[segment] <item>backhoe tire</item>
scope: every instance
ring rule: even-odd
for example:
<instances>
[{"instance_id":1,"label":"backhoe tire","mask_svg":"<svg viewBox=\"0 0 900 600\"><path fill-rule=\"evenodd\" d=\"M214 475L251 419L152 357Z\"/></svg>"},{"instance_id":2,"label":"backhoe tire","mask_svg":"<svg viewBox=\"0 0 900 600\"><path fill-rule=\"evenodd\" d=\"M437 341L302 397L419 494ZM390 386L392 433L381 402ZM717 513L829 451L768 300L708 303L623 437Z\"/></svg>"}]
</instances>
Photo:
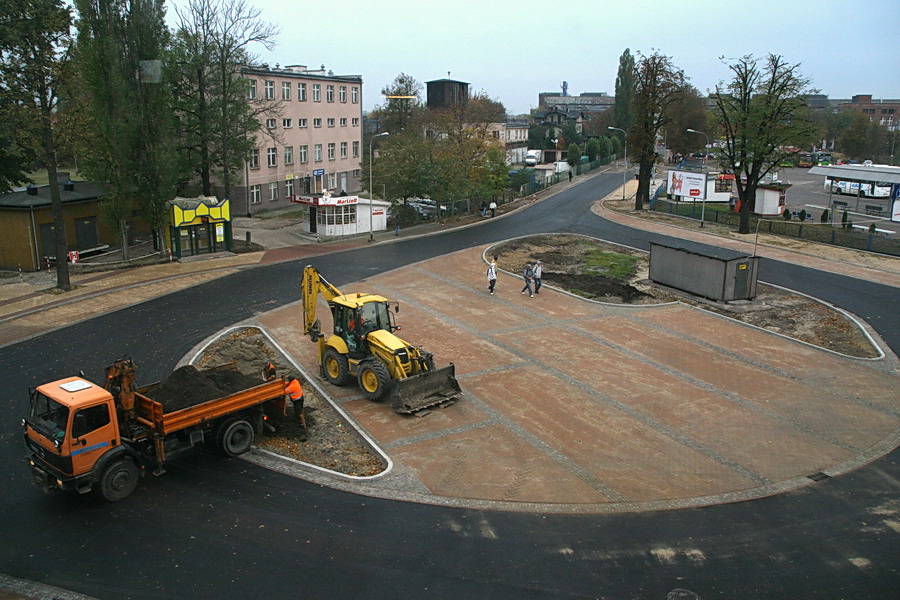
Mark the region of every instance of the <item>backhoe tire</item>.
<instances>
[{"instance_id":1,"label":"backhoe tire","mask_svg":"<svg viewBox=\"0 0 900 600\"><path fill-rule=\"evenodd\" d=\"M329 348L324 352L323 359L323 369L326 377L331 384L339 386L344 386L350 383L350 378L348 358L333 348Z\"/></svg>"},{"instance_id":2,"label":"backhoe tire","mask_svg":"<svg viewBox=\"0 0 900 600\"><path fill-rule=\"evenodd\" d=\"M116 502L124 499L130 495L137 487L139 479L139 471L136 465L130 459L122 458L112 462L103 472L100 482L100 490L103 497L110 502Z\"/></svg>"},{"instance_id":3,"label":"backhoe tire","mask_svg":"<svg viewBox=\"0 0 900 600\"><path fill-rule=\"evenodd\" d=\"M376 401L380 401L386 396L391 379L388 371L384 364L376 360L369 360L359 365L359 369L357 378L359 387L363 393L369 400Z\"/></svg>"},{"instance_id":4,"label":"backhoe tire","mask_svg":"<svg viewBox=\"0 0 900 600\"><path fill-rule=\"evenodd\" d=\"M219 437L219 447L226 456L233 457L242 454L251 448L254 438L254 431L253 427L247 420L241 419L236 419L226 422L221 430Z\"/></svg>"}]
</instances>

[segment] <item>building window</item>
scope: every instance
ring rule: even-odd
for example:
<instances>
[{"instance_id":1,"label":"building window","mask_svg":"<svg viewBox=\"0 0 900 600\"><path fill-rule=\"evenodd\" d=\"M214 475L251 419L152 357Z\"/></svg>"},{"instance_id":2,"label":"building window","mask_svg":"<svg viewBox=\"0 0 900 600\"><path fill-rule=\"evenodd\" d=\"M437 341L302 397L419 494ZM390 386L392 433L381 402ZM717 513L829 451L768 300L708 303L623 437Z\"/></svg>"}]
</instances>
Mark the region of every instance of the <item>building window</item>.
<instances>
[{"instance_id":1,"label":"building window","mask_svg":"<svg viewBox=\"0 0 900 600\"><path fill-rule=\"evenodd\" d=\"M307 101L307 92L306 83L297 82L297 89L298 101L303 102Z\"/></svg>"},{"instance_id":2,"label":"building window","mask_svg":"<svg viewBox=\"0 0 900 600\"><path fill-rule=\"evenodd\" d=\"M283 151L284 161L284 165L293 165L293 146L285 146Z\"/></svg>"},{"instance_id":3,"label":"building window","mask_svg":"<svg viewBox=\"0 0 900 600\"><path fill-rule=\"evenodd\" d=\"M278 182L270 182L269 185L269 201L273 201L278 199Z\"/></svg>"},{"instance_id":4,"label":"building window","mask_svg":"<svg viewBox=\"0 0 900 600\"><path fill-rule=\"evenodd\" d=\"M322 160L322 144L315 144L314 147L314 161L317 162L321 162Z\"/></svg>"},{"instance_id":5,"label":"building window","mask_svg":"<svg viewBox=\"0 0 900 600\"><path fill-rule=\"evenodd\" d=\"M277 166L277 148L267 148L267 167L273 167Z\"/></svg>"},{"instance_id":6,"label":"building window","mask_svg":"<svg viewBox=\"0 0 900 600\"><path fill-rule=\"evenodd\" d=\"M285 181L285 197L289 198L293 197L294 193L294 183L293 179L289 179Z\"/></svg>"},{"instance_id":7,"label":"building window","mask_svg":"<svg viewBox=\"0 0 900 600\"><path fill-rule=\"evenodd\" d=\"M356 118L356 117L352 119L352 126L354 127L358 127L359 125L359 118Z\"/></svg>"},{"instance_id":8,"label":"building window","mask_svg":"<svg viewBox=\"0 0 900 600\"><path fill-rule=\"evenodd\" d=\"M341 127L346 127L347 125L347 118L343 117L339 119L339 123Z\"/></svg>"},{"instance_id":9,"label":"building window","mask_svg":"<svg viewBox=\"0 0 900 600\"><path fill-rule=\"evenodd\" d=\"M298 127L301 128L307 128L308 124L308 122L306 118L299 118L298 121Z\"/></svg>"},{"instance_id":10,"label":"building window","mask_svg":"<svg viewBox=\"0 0 900 600\"><path fill-rule=\"evenodd\" d=\"M346 142L341 142L340 145L340 158L344 159L348 158L348 143Z\"/></svg>"},{"instance_id":11,"label":"building window","mask_svg":"<svg viewBox=\"0 0 900 600\"><path fill-rule=\"evenodd\" d=\"M292 127L292 119L288 118L284 118L283 121L283 128L287 129Z\"/></svg>"},{"instance_id":12,"label":"building window","mask_svg":"<svg viewBox=\"0 0 900 600\"><path fill-rule=\"evenodd\" d=\"M257 80L249 80L248 98L254 101L257 97Z\"/></svg>"},{"instance_id":13,"label":"building window","mask_svg":"<svg viewBox=\"0 0 900 600\"><path fill-rule=\"evenodd\" d=\"M274 81L265 81L265 100L274 100L275 96L274 87Z\"/></svg>"},{"instance_id":14,"label":"building window","mask_svg":"<svg viewBox=\"0 0 900 600\"><path fill-rule=\"evenodd\" d=\"M351 88L351 93L352 103L356 104L359 103L359 89L358 87L355 87Z\"/></svg>"},{"instance_id":15,"label":"building window","mask_svg":"<svg viewBox=\"0 0 900 600\"><path fill-rule=\"evenodd\" d=\"M333 118L328 118L327 121L327 126L332 128L335 127L335 119Z\"/></svg>"},{"instance_id":16,"label":"building window","mask_svg":"<svg viewBox=\"0 0 900 600\"><path fill-rule=\"evenodd\" d=\"M318 210L316 218L319 225L346 225L355 224L357 220L357 205L344 205L342 206L329 206L324 208L324 210Z\"/></svg>"},{"instance_id":17,"label":"building window","mask_svg":"<svg viewBox=\"0 0 900 600\"><path fill-rule=\"evenodd\" d=\"M299 148L299 162L302 164L308 163L308 145L300 145Z\"/></svg>"},{"instance_id":18,"label":"building window","mask_svg":"<svg viewBox=\"0 0 900 600\"><path fill-rule=\"evenodd\" d=\"M276 126L276 119L272 118L268 118L267 120L266 118L266 128L269 129L274 129Z\"/></svg>"},{"instance_id":19,"label":"building window","mask_svg":"<svg viewBox=\"0 0 900 600\"><path fill-rule=\"evenodd\" d=\"M291 100L291 82L282 82L282 99L287 101Z\"/></svg>"},{"instance_id":20,"label":"building window","mask_svg":"<svg viewBox=\"0 0 900 600\"><path fill-rule=\"evenodd\" d=\"M322 119L320 118L314 118L313 121L313 127L316 128L321 128L322 126Z\"/></svg>"},{"instance_id":21,"label":"building window","mask_svg":"<svg viewBox=\"0 0 900 600\"><path fill-rule=\"evenodd\" d=\"M352 144L352 156L355 158L359 157L360 143L359 141L353 141Z\"/></svg>"},{"instance_id":22,"label":"building window","mask_svg":"<svg viewBox=\"0 0 900 600\"><path fill-rule=\"evenodd\" d=\"M251 149L248 158L249 168L254 169L259 169L260 165L260 158L259 149Z\"/></svg>"},{"instance_id":23,"label":"building window","mask_svg":"<svg viewBox=\"0 0 900 600\"><path fill-rule=\"evenodd\" d=\"M331 189L335 189L336 185L336 175L332 173L328 175L328 188Z\"/></svg>"},{"instance_id":24,"label":"building window","mask_svg":"<svg viewBox=\"0 0 900 600\"><path fill-rule=\"evenodd\" d=\"M257 184L255 185L251 185L249 191L250 204L256 204L260 203L261 199L261 186Z\"/></svg>"},{"instance_id":25,"label":"building window","mask_svg":"<svg viewBox=\"0 0 900 600\"><path fill-rule=\"evenodd\" d=\"M328 143L327 148L327 154L328 160L335 160L336 156L335 157L336 144L334 143Z\"/></svg>"},{"instance_id":26,"label":"building window","mask_svg":"<svg viewBox=\"0 0 900 600\"><path fill-rule=\"evenodd\" d=\"M313 84L312 89L312 100L315 102L321 102L321 84Z\"/></svg>"},{"instance_id":27,"label":"building window","mask_svg":"<svg viewBox=\"0 0 900 600\"><path fill-rule=\"evenodd\" d=\"M327 85L326 88L326 100L329 104L334 102L334 85Z\"/></svg>"}]
</instances>

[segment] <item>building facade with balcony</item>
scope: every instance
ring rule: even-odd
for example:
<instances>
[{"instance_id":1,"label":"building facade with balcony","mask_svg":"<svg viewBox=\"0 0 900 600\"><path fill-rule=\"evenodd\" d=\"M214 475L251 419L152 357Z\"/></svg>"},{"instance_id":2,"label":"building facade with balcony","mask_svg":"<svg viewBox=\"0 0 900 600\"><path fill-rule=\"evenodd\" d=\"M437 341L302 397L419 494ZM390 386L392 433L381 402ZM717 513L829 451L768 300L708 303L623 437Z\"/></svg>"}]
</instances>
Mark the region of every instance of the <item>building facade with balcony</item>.
<instances>
[{"instance_id":1,"label":"building facade with balcony","mask_svg":"<svg viewBox=\"0 0 900 600\"><path fill-rule=\"evenodd\" d=\"M327 192L337 195L361 190L360 173L362 154L362 77L355 75L336 75L324 69L312 70L300 65L270 68L264 66L244 68L243 74L249 81L248 97L250 101L260 100L271 103L272 109L261 113L263 130L257 134L256 143L245 163L243 178L246 214L250 215L288 206L299 196ZM240 214L245 212L234 206L234 212Z\"/></svg>"}]
</instances>

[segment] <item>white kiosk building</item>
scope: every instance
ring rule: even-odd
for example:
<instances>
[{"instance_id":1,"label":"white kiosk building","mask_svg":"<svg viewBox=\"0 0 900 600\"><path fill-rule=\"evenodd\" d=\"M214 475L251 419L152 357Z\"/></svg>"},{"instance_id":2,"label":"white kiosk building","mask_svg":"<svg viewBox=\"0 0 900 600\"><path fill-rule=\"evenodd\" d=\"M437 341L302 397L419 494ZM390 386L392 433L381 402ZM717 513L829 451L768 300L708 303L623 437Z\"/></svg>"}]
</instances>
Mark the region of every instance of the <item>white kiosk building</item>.
<instances>
[{"instance_id":1,"label":"white kiosk building","mask_svg":"<svg viewBox=\"0 0 900 600\"><path fill-rule=\"evenodd\" d=\"M292 202L309 206L309 232L324 237L338 237L387 230L387 212L391 202L364 198L354 195L337 196L326 193L317 195L301 195L293 197Z\"/></svg>"}]
</instances>

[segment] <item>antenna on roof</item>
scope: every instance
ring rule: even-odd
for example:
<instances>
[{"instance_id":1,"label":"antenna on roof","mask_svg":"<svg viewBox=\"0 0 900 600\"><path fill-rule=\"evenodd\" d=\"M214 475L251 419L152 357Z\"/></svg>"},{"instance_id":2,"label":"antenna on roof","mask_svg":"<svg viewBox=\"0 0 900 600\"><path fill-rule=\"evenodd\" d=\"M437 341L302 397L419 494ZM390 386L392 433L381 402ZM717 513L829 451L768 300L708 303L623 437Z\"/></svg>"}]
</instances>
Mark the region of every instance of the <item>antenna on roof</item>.
<instances>
[{"instance_id":1,"label":"antenna on roof","mask_svg":"<svg viewBox=\"0 0 900 600\"><path fill-rule=\"evenodd\" d=\"M448 69L447 74L448 79L450 79L451 74L451 70L450 72Z\"/></svg>"},{"instance_id":2,"label":"antenna on roof","mask_svg":"<svg viewBox=\"0 0 900 600\"><path fill-rule=\"evenodd\" d=\"M562 91L562 96L564 97L568 96L567 89L568 91L568 83L567 81L563 81L561 85Z\"/></svg>"}]
</instances>

